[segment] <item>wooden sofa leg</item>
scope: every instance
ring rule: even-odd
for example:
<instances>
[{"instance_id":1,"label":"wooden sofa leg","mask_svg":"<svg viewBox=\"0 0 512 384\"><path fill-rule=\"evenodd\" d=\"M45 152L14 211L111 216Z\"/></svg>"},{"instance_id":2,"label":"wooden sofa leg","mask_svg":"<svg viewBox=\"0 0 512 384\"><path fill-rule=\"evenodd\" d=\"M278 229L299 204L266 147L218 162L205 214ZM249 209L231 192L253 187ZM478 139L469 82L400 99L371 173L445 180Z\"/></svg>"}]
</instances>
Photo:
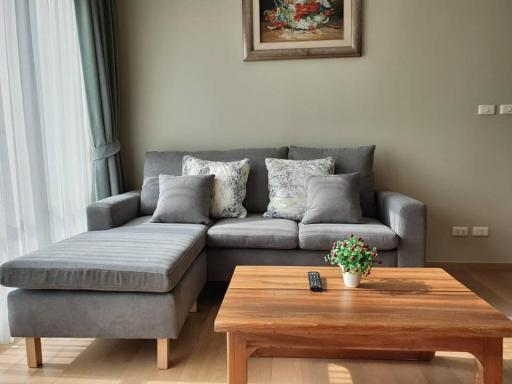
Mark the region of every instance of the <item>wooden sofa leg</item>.
<instances>
[{"instance_id":1,"label":"wooden sofa leg","mask_svg":"<svg viewBox=\"0 0 512 384\"><path fill-rule=\"evenodd\" d=\"M26 337L25 340L26 346L26 350L27 364L29 368L36 368L42 365L42 358L41 339L37 337Z\"/></svg>"},{"instance_id":2,"label":"wooden sofa leg","mask_svg":"<svg viewBox=\"0 0 512 384\"><path fill-rule=\"evenodd\" d=\"M197 307L197 301L195 301L192 306L190 310L191 313L196 313L198 312Z\"/></svg>"},{"instance_id":3,"label":"wooden sofa leg","mask_svg":"<svg viewBox=\"0 0 512 384\"><path fill-rule=\"evenodd\" d=\"M158 369L164 370L169 369L170 365L170 339L164 338L166 339L157 339L157 365Z\"/></svg>"}]
</instances>

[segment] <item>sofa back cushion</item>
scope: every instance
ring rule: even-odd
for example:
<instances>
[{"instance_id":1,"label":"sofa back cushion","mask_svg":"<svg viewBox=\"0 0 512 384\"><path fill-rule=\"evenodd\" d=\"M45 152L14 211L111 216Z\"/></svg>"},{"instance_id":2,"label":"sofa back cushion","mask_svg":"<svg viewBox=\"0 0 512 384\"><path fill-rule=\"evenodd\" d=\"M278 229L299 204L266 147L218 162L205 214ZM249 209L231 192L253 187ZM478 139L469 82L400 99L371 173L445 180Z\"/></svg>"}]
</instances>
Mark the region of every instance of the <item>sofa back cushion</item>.
<instances>
[{"instance_id":1,"label":"sofa back cushion","mask_svg":"<svg viewBox=\"0 0 512 384\"><path fill-rule=\"evenodd\" d=\"M339 148L317 148L290 146L289 151L289 159L298 160L308 160L329 157L335 158L335 174L342 174L358 172L360 176L360 195L362 211L364 216L372 217L376 217L375 190L373 167L375 145L368 146Z\"/></svg>"},{"instance_id":2,"label":"sofa back cushion","mask_svg":"<svg viewBox=\"0 0 512 384\"><path fill-rule=\"evenodd\" d=\"M160 174L177 175L178 176L182 174L182 160L184 155L190 155L204 160L219 161L234 161L249 157L251 166L247 183L247 188L246 197L243 204L250 213L264 213L269 202L268 185L268 176L265 164L265 158L279 158L284 159L288 158L288 147L278 147L276 148L265 148L206 151L176 151L154 152L147 152L145 157L144 172L144 179L151 177L156 177Z\"/></svg>"},{"instance_id":3,"label":"sofa back cushion","mask_svg":"<svg viewBox=\"0 0 512 384\"><path fill-rule=\"evenodd\" d=\"M149 215L153 215L157 206L158 201L159 197L159 176L155 176L151 177L144 178L143 184L141 190L139 211L140 215L144 216Z\"/></svg>"}]
</instances>

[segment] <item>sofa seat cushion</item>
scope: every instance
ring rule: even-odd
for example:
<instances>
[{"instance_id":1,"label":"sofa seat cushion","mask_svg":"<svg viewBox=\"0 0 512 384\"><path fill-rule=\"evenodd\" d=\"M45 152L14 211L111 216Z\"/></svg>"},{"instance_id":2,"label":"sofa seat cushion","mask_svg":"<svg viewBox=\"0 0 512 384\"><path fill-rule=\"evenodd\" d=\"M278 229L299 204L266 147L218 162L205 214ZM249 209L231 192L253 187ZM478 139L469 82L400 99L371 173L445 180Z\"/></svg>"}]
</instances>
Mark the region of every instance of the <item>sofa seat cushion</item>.
<instances>
[{"instance_id":1,"label":"sofa seat cushion","mask_svg":"<svg viewBox=\"0 0 512 384\"><path fill-rule=\"evenodd\" d=\"M85 232L32 253L5 263L0 268L0 283L5 286L32 289L64 289L116 291L163 292L172 290L204 247L206 226L197 224L172 224L149 223L139 225L123 227L102 231Z\"/></svg>"},{"instance_id":2,"label":"sofa seat cushion","mask_svg":"<svg viewBox=\"0 0 512 384\"><path fill-rule=\"evenodd\" d=\"M388 227L375 218L363 218L364 223L358 224L299 224L299 244L300 248L308 250L322 250L327 251L331 249L333 243L338 240L342 240L348 238L351 234L362 237L364 241L372 247L376 247L379 250L391 250L397 248L399 240L397 235Z\"/></svg>"},{"instance_id":3,"label":"sofa seat cushion","mask_svg":"<svg viewBox=\"0 0 512 384\"><path fill-rule=\"evenodd\" d=\"M267 218L256 213L245 218L228 218L217 221L207 232L207 246L215 248L240 248L245 249L250 248L283 249L294 249L298 247L298 228L297 223L291 220L275 218Z\"/></svg>"}]
</instances>

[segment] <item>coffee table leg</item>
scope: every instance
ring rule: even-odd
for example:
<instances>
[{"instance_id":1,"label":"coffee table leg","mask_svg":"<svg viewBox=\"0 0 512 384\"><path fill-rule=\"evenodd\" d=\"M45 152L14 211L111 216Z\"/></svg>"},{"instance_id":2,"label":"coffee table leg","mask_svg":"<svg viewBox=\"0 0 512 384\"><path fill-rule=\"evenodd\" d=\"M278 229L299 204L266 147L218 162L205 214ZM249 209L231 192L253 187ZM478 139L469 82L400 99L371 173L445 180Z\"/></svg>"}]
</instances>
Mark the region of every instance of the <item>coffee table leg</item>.
<instances>
[{"instance_id":1,"label":"coffee table leg","mask_svg":"<svg viewBox=\"0 0 512 384\"><path fill-rule=\"evenodd\" d=\"M502 337L497 339L487 339L484 341L482 355L477 357L476 361L477 367L477 371L475 383L478 384L503 384L503 341Z\"/></svg>"},{"instance_id":2,"label":"coffee table leg","mask_svg":"<svg viewBox=\"0 0 512 384\"><path fill-rule=\"evenodd\" d=\"M227 358L228 380L228 384L247 384L247 351L245 339L240 334L228 332L227 335Z\"/></svg>"}]
</instances>

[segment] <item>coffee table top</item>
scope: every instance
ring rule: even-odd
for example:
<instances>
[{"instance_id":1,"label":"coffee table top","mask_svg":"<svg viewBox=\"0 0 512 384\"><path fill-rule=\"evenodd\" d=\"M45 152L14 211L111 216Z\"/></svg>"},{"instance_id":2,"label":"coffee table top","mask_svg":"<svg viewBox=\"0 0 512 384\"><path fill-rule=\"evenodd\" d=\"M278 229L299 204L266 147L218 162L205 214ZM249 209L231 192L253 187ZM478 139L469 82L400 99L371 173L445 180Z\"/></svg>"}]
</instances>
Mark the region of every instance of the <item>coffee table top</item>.
<instances>
[{"instance_id":1,"label":"coffee table top","mask_svg":"<svg viewBox=\"0 0 512 384\"><path fill-rule=\"evenodd\" d=\"M340 269L335 267L293 267L237 266L215 321L215 330L219 332L290 333L304 332L318 334L338 334L349 331L351 335L363 334L406 335L416 331L429 336L486 337L512 337L512 321L498 311L442 269L436 268L374 268L370 277L363 279L360 288L346 288L343 283ZM319 271L325 291L316 293L309 290L307 271Z\"/></svg>"}]
</instances>

